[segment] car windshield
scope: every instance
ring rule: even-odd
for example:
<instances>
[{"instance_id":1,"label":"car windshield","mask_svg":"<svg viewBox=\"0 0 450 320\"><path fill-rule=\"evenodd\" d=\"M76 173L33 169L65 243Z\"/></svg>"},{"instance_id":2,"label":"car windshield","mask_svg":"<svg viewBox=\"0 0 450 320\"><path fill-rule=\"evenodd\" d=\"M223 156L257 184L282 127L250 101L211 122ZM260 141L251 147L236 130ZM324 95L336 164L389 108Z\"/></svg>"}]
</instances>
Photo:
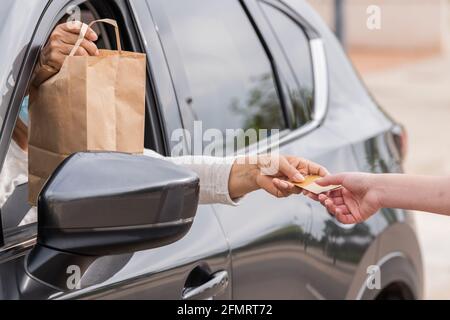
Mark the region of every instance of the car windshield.
<instances>
[{"instance_id":1,"label":"car windshield","mask_svg":"<svg viewBox=\"0 0 450 320\"><path fill-rule=\"evenodd\" d=\"M2 0L0 8L0 43L2 48L0 51L0 123L1 133L0 138L3 134L3 124L13 89L16 83L18 73L20 68L28 45L30 41L40 14L45 6L47 2L39 0Z\"/></svg>"}]
</instances>

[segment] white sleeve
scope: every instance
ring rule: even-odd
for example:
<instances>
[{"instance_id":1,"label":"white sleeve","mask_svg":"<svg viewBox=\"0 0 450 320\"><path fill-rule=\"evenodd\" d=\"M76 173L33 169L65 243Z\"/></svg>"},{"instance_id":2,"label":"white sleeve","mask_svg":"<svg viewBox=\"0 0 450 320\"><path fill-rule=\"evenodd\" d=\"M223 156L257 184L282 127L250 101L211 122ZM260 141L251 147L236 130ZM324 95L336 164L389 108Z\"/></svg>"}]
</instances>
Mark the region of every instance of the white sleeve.
<instances>
[{"instance_id":1,"label":"white sleeve","mask_svg":"<svg viewBox=\"0 0 450 320\"><path fill-rule=\"evenodd\" d=\"M238 204L239 199L231 199L228 188L228 183L231 170L236 157L225 157L227 158L204 156L191 156L169 157L165 157L149 149L144 149L144 155L147 156L163 159L187 168L195 172L199 176L200 182L200 204L207 204L216 203L232 205L234 206Z\"/></svg>"}]
</instances>

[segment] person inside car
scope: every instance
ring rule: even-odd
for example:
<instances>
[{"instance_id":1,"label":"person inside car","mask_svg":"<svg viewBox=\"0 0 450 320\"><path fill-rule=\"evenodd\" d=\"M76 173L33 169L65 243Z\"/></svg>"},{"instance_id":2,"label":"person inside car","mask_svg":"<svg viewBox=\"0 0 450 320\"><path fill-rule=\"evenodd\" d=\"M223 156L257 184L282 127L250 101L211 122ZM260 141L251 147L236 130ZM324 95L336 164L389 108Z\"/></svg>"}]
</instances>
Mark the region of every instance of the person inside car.
<instances>
[{"instance_id":1,"label":"person inside car","mask_svg":"<svg viewBox=\"0 0 450 320\"><path fill-rule=\"evenodd\" d=\"M226 158L203 156L164 157L149 149L145 149L143 155L162 158L186 167L197 173L200 179L200 204L217 203L236 205L239 199L248 193L259 189L263 189L274 196L279 198L301 193L301 189L294 186L290 181L302 182L305 175L317 175L324 176L328 174L325 168L313 162L294 156L263 155L248 157L237 162L235 157ZM19 118L16 125L13 138L1 173L0 188L0 209L17 186L27 182L27 144L28 102L26 97L22 105ZM81 22L70 22L57 25L41 52L38 63L33 73L32 85L37 86L59 71L64 61L77 41L81 26ZM95 31L90 28L75 55L99 55L98 49L95 43L98 37ZM32 208L20 224L28 224L36 221L36 210ZM273 168L275 163L278 170L269 175L263 173L268 168Z\"/></svg>"}]
</instances>

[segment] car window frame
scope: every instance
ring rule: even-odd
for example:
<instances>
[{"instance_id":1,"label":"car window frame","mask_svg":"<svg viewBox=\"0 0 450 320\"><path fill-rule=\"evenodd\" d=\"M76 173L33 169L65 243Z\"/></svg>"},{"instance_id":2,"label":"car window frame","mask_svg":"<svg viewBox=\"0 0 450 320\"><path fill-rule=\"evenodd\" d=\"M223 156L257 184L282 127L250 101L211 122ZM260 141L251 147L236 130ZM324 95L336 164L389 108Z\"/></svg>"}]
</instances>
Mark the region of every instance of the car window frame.
<instances>
[{"instance_id":1,"label":"car window frame","mask_svg":"<svg viewBox=\"0 0 450 320\"><path fill-rule=\"evenodd\" d=\"M292 61L282 40L279 35L276 25L271 20L269 13L266 9L274 10L284 17L286 20L290 20L291 23L297 27L299 32L303 34L305 38L308 51L307 52L309 56L308 67L311 72L311 77L313 78L314 74L312 59L312 55L310 43L310 36L303 25L293 17L285 10L280 7L275 5L270 1L258 0L258 7L266 19L274 36L277 40L277 45L282 53L283 55L282 59L286 62L288 70L285 71L290 73L291 82L296 83L296 87L300 90L302 84L296 75L296 71L293 66ZM308 115L305 122L304 122L297 126L298 119L293 118L291 122L293 124L291 128L294 129L298 128L304 125L312 119L314 108L314 100L311 111L306 105L303 105L303 112ZM313 99L314 97L315 85L314 80L315 79L311 79L313 88ZM292 109L291 115L294 117L294 110Z\"/></svg>"},{"instance_id":2,"label":"car window frame","mask_svg":"<svg viewBox=\"0 0 450 320\"><path fill-rule=\"evenodd\" d=\"M288 133L280 137L278 141L268 143L266 149L256 148L250 148L255 152L263 152L281 147L309 134L321 125L325 120L328 111L329 93L329 83L328 68L324 41L321 35L315 27L309 22L307 18L284 2L279 0L242 0L249 9L255 21L271 49L277 62L282 70L286 72L289 66L281 50L277 37L259 5L260 1L272 6L288 16L303 28L309 41L311 56L313 67L314 93L314 102L313 113L310 121L299 127L291 127ZM293 115L293 107L290 101L286 83L283 83L283 93L286 97L290 115Z\"/></svg>"},{"instance_id":3,"label":"car window frame","mask_svg":"<svg viewBox=\"0 0 450 320\"><path fill-rule=\"evenodd\" d=\"M18 117L20 104L26 94L31 80L32 72L37 61L40 50L48 37L48 32L44 32L43 28L38 28L45 18L45 13L56 15L55 6L48 2L40 14L29 44L22 59L20 69L17 75L15 86L8 105L2 131L0 138L0 171L3 166L12 138L13 131ZM0 247L0 263L10 259L33 246L36 241L37 228L36 223L30 225L14 229L13 232L6 234L2 226L1 230L3 239L2 247Z\"/></svg>"},{"instance_id":4,"label":"car window frame","mask_svg":"<svg viewBox=\"0 0 450 320\"><path fill-rule=\"evenodd\" d=\"M0 171L3 166L4 160L8 151L13 132L19 112L20 104L27 89L31 76L32 68L37 60L36 48L33 46L33 42L30 40L29 44L24 48L24 52L20 54L22 56L21 61L18 61L18 72L15 74L11 73L11 76L15 77L15 80L9 100L6 104L7 106L4 119L0 126ZM41 13L36 16L38 25L42 18ZM24 63L31 59L35 60L32 65ZM29 37L32 39L36 36L35 32ZM48 1L47 2L44 11L49 6ZM30 74L26 78L22 76L24 74Z\"/></svg>"},{"instance_id":5,"label":"car window frame","mask_svg":"<svg viewBox=\"0 0 450 320\"><path fill-rule=\"evenodd\" d=\"M40 14L40 17L34 28L35 28L26 52L23 57L20 70L17 76L17 81L11 97L5 119L4 132L0 138L2 142L6 144L6 148L0 150L0 161L5 158L12 138L12 134L19 112L19 108L23 98L26 94L30 83L33 71L38 59L41 48L44 46L55 24L65 15L67 10L70 6L82 4L88 0L53 0L47 4ZM5 260L22 252L29 249L36 243L37 227L37 222L27 225L8 230L7 234L3 228L0 228L1 234L0 238L3 238L3 243L0 241L0 263ZM161 131L162 124L156 111L157 107L153 98L153 91L151 87L152 78L149 73L147 63L146 86L146 121L145 136L154 139L153 145L156 152L164 154L167 152L164 137ZM133 11L125 0L115 0L107 6L116 6L125 20L129 19L128 24L132 24L134 28L123 28L122 34L126 32L131 44L136 51L143 52L142 40L139 33L139 30L135 24ZM2 160L0 168L4 165Z\"/></svg>"}]
</instances>

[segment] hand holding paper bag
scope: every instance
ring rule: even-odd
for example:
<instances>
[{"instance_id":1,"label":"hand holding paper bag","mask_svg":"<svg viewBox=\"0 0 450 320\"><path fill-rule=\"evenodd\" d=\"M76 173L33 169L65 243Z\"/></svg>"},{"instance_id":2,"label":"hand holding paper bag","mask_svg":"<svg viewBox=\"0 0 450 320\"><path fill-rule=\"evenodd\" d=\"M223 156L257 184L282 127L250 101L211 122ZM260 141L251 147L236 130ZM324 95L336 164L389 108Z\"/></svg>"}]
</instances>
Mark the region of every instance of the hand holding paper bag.
<instances>
[{"instance_id":1,"label":"hand holding paper bag","mask_svg":"<svg viewBox=\"0 0 450 320\"><path fill-rule=\"evenodd\" d=\"M65 60L59 72L36 88L32 88L30 95L29 160L29 200L31 204L36 205L38 194L47 179L58 165L62 161L70 154L81 151L118 151L132 153L142 153L144 141L145 92L146 70L146 54L122 51L117 23L109 18L91 22L89 27L98 22L108 23L115 27L118 50L100 50L98 56L73 56L81 44L88 29L88 25L83 25L77 42Z\"/></svg>"}]
</instances>

